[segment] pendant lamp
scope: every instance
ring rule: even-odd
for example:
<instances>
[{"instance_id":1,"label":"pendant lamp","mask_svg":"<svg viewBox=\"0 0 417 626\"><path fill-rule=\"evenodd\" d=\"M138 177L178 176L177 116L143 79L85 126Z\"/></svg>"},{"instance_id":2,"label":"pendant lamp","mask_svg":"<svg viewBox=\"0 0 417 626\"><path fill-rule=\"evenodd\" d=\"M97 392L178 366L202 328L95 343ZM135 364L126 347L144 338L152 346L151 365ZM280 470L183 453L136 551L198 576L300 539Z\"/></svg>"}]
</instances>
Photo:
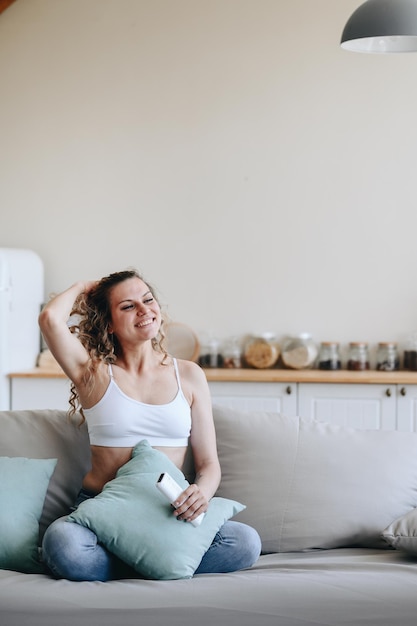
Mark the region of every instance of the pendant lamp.
<instances>
[{"instance_id":1,"label":"pendant lamp","mask_svg":"<svg viewBox=\"0 0 417 626\"><path fill-rule=\"evenodd\" d=\"M341 47L347 50L358 52L379 53L417 52L417 0L367 0L351 15L344 28L341 40Z\"/></svg>"}]
</instances>

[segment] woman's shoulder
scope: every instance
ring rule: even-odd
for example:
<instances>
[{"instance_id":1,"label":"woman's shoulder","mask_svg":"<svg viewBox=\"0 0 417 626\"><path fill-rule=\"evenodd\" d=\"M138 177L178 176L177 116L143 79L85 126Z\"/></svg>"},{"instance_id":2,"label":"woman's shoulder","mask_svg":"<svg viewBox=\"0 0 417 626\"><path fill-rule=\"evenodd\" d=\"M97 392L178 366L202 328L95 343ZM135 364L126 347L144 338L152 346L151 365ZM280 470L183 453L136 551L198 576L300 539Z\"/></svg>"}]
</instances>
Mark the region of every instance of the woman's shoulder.
<instances>
[{"instance_id":1,"label":"woman's shoulder","mask_svg":"<svg viewBox=\"0 0 417 626\"><path fill-rule=\"evenodd\" d=\"M206 376L202 368L196 362L181 359L177 359L178 368L180 383L182 390L190 405L195 407L197 402L206 406L210 406L210 392Z\"/></svg>"},{"instance_id":2,"label":"woman's shoulder","mask_svg":"<svg viewBox=\"0 0 417 626\"><path fill-rule=\"evenodd\" d=\"M203 370L196 362L182 359L176 359L180 376L182 380L195 381L197 382L206 381L206 377Z\"/></svg>"}]
</instances>

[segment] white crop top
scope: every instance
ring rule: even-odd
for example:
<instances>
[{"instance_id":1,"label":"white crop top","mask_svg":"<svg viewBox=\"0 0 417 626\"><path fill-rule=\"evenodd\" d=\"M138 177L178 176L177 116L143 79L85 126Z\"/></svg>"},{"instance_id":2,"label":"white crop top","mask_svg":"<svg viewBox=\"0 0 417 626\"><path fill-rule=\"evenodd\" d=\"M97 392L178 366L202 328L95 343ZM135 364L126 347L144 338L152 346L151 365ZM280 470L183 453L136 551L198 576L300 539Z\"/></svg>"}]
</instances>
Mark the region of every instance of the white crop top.
<instances>
[{"instance_id":1,"label":"white crop top","mask_svg":"<svg viewBox=\"0 0 417 626\"><path fill-rule=\"evenodd\" d=\"M161 446L180 447L187 446L191 428L191 409L182 391L176 359L173 359L175 372L178 385L178 391L174 399L168 404L155 405L143 403L127 396L119 387L114 379L111 364L109 368L110 382L103 397L92 407L84 410L91 445L111 447L133 447L143 439L147 439L151 446Z\"/></svg>"}]
</instances>

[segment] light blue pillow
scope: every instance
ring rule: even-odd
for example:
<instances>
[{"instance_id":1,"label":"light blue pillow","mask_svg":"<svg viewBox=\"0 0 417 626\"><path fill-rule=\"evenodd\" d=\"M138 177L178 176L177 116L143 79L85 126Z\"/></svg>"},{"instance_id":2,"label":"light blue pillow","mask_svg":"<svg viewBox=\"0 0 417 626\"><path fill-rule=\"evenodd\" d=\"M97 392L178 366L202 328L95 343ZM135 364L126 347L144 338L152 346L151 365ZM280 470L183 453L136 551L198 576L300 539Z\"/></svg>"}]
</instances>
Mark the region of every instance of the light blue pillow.
<instances>
[{"instance_id":1,"label":"light blue pillow","mask_svg":"<svg viewBox=\"0 0 417 626\"><path fill-rule=\"evenodd\" d=\"M30 459L22 457L0 457L0 569L7 569L30 573L42 572L42 566L40 562L38 553L39 533L39 523L49 482L57 462L57 459Z\"/></svg>"},{"instance_id":2,"label":"light blue pillow","mask_svg":"<svg viewBox=\"0 0 417 626\"><path fill-rule=\"evenodd\" d=\"M174 516L171 505L155 486L161 472L167 472L185 489L188 484L183 474L164 453L152 448L147 440L143 440L133 449L132 458L117 473L116 478L106 484L102 492L92 499L86 500L69 516L68 521L78 523L90 529L97 535L99 542L146 578L165 580L192 577L220 527L230 518L244 509L244 505L229 499L214 497L210 502L209 508L200 526L178 521Z\"/></svg>"}]
</instances>

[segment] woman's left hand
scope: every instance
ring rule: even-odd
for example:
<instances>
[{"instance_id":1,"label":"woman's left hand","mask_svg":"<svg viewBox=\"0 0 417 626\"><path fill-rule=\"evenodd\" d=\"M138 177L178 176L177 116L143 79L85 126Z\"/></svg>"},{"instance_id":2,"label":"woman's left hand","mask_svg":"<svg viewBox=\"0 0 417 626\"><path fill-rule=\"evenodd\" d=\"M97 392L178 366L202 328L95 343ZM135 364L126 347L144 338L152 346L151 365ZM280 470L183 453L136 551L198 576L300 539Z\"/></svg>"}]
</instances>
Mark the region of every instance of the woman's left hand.
<instances>
[{"instance_id":1,"label":"woman's left hand","mask_svg":"<svg viewBox=\"0 0 417 626\"><path fill-rule=\"evenodd\" d=\"M190 522L196 518L201 514L207 511L209 503L197 484L193 483L179 496L173 504L175 508L174 514L177 518L179 520Z\"/></svg>"}]
</instances>

